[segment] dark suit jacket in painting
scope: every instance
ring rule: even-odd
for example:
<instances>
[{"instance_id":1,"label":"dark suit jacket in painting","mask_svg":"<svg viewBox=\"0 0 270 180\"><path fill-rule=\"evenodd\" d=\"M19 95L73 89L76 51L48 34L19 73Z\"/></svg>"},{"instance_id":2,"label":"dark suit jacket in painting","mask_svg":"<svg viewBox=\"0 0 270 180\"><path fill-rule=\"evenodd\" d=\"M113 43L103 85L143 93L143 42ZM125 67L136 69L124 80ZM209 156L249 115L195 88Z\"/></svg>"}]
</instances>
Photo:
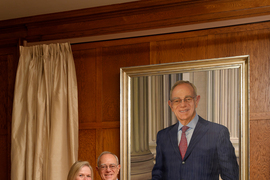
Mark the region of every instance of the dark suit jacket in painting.
<instances>
[{"instance_id":1,"label":"dark suit jacket in painting","mask_svg":"<svg viewBox=\"0 0 270 180\"><path fill-rule=\"evenodd\" d=\"M178 146L177 131L178 133L178 123L158 132L157 136L156 159L156 163L152 171L152 180L182 180L180 179L189 180L219 180L219 173L222 179L227 180L239 180L239 167L236 158L234 148L230 140L228 129L225 126L204 120L200 116L192 136L185 155L184 159L182 160Z\"/></svg>"}]
</instances>

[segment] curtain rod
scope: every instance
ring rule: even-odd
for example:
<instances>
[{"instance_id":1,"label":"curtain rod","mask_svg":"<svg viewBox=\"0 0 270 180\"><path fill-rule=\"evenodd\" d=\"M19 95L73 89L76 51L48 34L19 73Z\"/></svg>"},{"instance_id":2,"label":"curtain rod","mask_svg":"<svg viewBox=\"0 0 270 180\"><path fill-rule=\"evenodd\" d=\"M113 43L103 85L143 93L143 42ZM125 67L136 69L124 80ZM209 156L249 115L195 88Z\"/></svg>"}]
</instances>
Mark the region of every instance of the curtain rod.
<instances>
[{"instance_id":1,"label":"curtain rod","mask_svg":"<svg viewBox=\"0 0 270 180\"><path fill-rule=\"evenodd\" d=\"M104 35L94 36L75 38L63 39L47 41L32 42L28 43L27 41L24 41L24 46L30 46L42 44L59 43L63 43L68 42L72 44L84 43L101 41L110 40L114 40L126 38L131 38L147 36L155 35L159 35L173 33L177 33L189 31L200 30L212 28L226 27L228 26L241 25L253 23L257 23L266 21L270 21L270 15L266 15L262 16L258 16L254 17L244 18L229 20L220 21L204 23L200 23L196 24L179 26L165 28L161 28L148 30L136 31L132 32L120 33Z\"/></svg>"}]
</instances>

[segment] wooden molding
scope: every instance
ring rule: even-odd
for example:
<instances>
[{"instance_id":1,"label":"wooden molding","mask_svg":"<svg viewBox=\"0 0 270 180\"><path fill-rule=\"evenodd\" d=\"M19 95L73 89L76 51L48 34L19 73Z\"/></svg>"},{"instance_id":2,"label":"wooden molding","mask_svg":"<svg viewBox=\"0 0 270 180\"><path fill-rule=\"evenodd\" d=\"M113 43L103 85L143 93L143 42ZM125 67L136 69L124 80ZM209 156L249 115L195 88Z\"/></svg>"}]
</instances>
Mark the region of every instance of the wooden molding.
<instances>
[{"instance_id":1,"label":"wooden molding","mask_svg":"<svg viewBox=\"0 0 270 180\"><path fill-rule=\"evenodd\" d=\"M248 0L200 0L145 0L119 4L85 9L37 16L10 20L0 21L0 39L13 38L23 38L29 42L33 42L54 40L106 35L120 33L124 33L138 31L142 31L165 28L215 22L263 16L270 14L270 1Z\"/></svg>"},{"instance_id":2,"label":"wooden molding","mask_svg":"<svg viewBox=\"0 0 270 180\"><path fill-rule=\"evenodd\" d=\"M84 43L93 42L99 42L104 41L121 39L130 38L160 35L175 33L187 32L207 29L216 28L226 27L238 25L242 25L256 23L261 22L270 21L270 15L267 15L263 16L253 17L247 18L237 19L221 21L205 23L201 23L188 25L179 26L164 28L155 29L139 31L129 32L123 33L119 33L104 35L75 38L63 39L44 41L25 43L26 46L29 46L41 44L60 43L69 42L72 44Z\"/></svg>"},{"instance_id":3,"label":"wooden molding","mask_svg":"<svg viewBox=\"0 0 270 180\"><path fill-rule=\"evenodd\" d=\"M256 120L270 120L270 112L257 112L255 113L250 113L250 119L251 121Z\"/></svg>"},{"instance_id":4,"label":"wooden molding","mask_svg":"<svg viewBox=\"0 0 270 180\"><path fill-rule=\"evenodd\" d=\"M100 122L102 123L96 122L84 123L80 123L79 125L79 129L99 129L99 128L103 129L118 128L120 127L120 122L116 121L116 122L114 121L112 122Z\"/></svg>"}]
</instances>

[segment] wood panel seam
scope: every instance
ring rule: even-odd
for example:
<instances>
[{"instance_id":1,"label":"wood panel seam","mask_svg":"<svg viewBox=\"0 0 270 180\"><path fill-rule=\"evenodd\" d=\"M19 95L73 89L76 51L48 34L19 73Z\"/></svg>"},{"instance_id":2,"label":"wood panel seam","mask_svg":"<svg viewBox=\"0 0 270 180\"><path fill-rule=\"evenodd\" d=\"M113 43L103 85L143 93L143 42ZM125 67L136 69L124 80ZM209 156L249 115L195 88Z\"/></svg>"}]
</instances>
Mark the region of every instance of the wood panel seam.
<instances>
[{"instance_id":1,"label":"wood panel seam","mask_svg":"<svg viewBox=\"0 0 270 180\"><path fill-rule=\"evenodd\" d=\"M270 120L270 112L258 112L254 113L250 113L250 121L261 120Z\"/></svg>"}]
</instances>

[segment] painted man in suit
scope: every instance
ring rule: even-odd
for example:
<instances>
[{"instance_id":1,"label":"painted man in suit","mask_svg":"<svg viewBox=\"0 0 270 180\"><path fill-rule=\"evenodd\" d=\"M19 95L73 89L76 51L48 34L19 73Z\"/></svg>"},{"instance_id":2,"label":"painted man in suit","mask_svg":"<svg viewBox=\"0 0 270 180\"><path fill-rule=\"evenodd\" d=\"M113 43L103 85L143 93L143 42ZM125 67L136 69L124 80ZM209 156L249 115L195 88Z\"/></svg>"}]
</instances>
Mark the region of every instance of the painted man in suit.
<instances>
[{"instance_id":1,"label":"painted man in suit","mask_svg":"<svg viewBox=\"0 0 270 180\"><path fill-rule=\"evenodd\" d=\"M158 132L157 136L156 159L156 163L152 171L152 180L182 180L219 180L219 174L223 180L239 180L239 168L236 157L234 148L230 140L228 129L224 126L205 120L197 115L196 111L200 98L194 85L188 81L178 81L172 88L170 94L170 99L168 103L178 120L178 123L175 124ZM181 131L185 131L183 135Z\"/></svg>"}]
</instances>

